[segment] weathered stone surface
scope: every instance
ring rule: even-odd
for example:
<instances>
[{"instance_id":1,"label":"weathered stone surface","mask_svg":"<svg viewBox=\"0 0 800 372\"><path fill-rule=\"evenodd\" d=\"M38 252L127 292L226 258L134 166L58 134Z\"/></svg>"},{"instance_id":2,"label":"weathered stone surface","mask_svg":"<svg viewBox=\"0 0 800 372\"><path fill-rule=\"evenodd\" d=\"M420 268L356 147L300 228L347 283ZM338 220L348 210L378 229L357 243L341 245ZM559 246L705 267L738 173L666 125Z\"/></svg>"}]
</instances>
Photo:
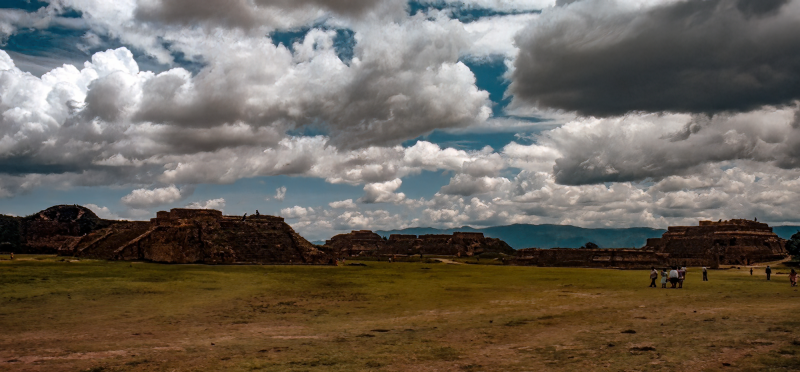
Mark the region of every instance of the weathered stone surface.
<instances>
[{"instance_id":1,"label":"weathered stone surface","mask_svg":"<svg viewBox=\"0 0 800 372\"><path fill-rule=\"evenodd\" d=\"M276 263L321 264L332 262L332 256L316 247L297 234L282 218L269 216L250 216L243 220L241 216L224 216L217 210L175 209L168 212L158 212L157 217L148 222L118 221L102 220L89 209L75 205L56 206L27 217L0 216L0 250L17 253L74 255L80 257L115 260L144 260L167 263Z\"/></svg>"},{"instance_id":2,"label":"weathered stone surface","mask_svg":"<svg viewBox=\"0 0 800 372\"><path fill-rule=\"evenodd\" d=\"M97 229L108 226L113 223L101 219L88 209L77 205L61 205L52 207L30 216L22 217L1 216L0 221L0 242L3 246L2 250L8 250L16 253L39 254L55 254L63 246L72 242L76 237L80 237Z\"/></svg>"},{"instance_id":3,"label":"weathered stone surface","mask_svg":"<svg viewBox=\"0 0 800 372\"><path fill-rule=\"evenodd\" d=\"M627 268L648 268L652 266L660 267L664 266L667 255L639 249L596 249L574 248L553 248L547 249L530 248L518 250L516 259L506 261L510 264L529 265L548 267L604 267Z\"/></svg>"},{"instance_id":4,"label":"weathered stone surface","mask_svg":"<svg viewBox=\"0 0 800 372\"><path fill-rule=\"evenodd\" d=\"M100 229L81 237L70 243L63 245L59 251L59 255L68 255L80 257L102 259L112 259L115 255L115 251L142 235L150 229L151 225L149 222L138 222L120 221L107 228Z\"/></svg>"},{"instance_id":5,"label":"weathered stone surface","mask_svg":"<svg viewBox=\"0 0 800 372\"><path fill-rule=\"evenodd\" d=\"M379 235L369 230L353 231L348 234L339 234L326 241L325 247L332 252L335 256L340 257L371 256L383 251L387 245L387 241Z\"/></svg>"},{"instance_id":6,"label":"weathered stone surface","mask_svg":"<svg viewBox=\"0 0 800 372\"><path fill-rule=\"evenodd\" d=\"M452 235L408 235L392 234L387 240L369 230L361 230L335 236L326 242L325 247L338 257L427 254L435 255L470 256L486 253L495 253L514 254L514 250L504 242L498 239L487 238L481 233L467 233L457 232Z\"/></svg>"},{"instance_id":7,"label":"weathered stone surface","mask_svg":"<svg viewBox=\"0 0 800 372\"><path fill-rule=\"evenodd\" d=\"M143 260L166 263L202 263L209 264L264 263L324 264L332 262L331 256L313 245L300 236L280 217L266 216L251 216L244 219L238 216L224 216L217 210L173 209L169 212L158 212L157 216L148 223L134 222L116 224L83 237L71 250L63 249L61 254L73 254L77 256L117 260Z\"/></svg>"},{"instance_id":8,"label":"weathered stone surface","mask_svg":"<svg viewBox=\"0 0 800 372\"><path fill-rule=\"evenodd\" d=\"M767 224L741 219L735 219L726 221L700 221L699 226L679 226L669 227L668 231L661 238L649 239L644 249L660 253L668 253L671 261L675 263L684 262L689 265L734 265L777 260L786 257L785 241L777 236Z\"/></svg>"},{"instance_id":9,"label":"weathered stone surface","mask_svg":"<svg viewBox=\"0 0 800 372\"><path fill-rule=\"evenodd\" d=\"M777 236L767 224L740 219L725 221L700 221L699 226L671 226L661 238L649 239L646 246L641 249L527 249L517 250L517 258L508 263L544 266L618 267L635 268L673 266L701 266L718 267L722 265L741 265L778 260L786 257L785 241Z\"/></svg>"}]
</instances>

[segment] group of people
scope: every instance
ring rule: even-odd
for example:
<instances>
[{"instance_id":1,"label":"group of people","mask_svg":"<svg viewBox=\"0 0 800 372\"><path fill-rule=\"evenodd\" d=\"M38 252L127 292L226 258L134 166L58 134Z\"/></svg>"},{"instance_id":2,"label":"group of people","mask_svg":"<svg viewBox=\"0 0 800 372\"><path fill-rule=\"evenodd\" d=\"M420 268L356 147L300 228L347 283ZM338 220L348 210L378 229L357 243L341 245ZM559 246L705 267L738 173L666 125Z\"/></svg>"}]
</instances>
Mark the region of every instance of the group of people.
<instances>
[{"instance_id":1,"label":"group of people","mask_svg":"<svg viewBox=\"0 0 800 372\"><path fill-rule=\"evenodd\" d=\"M662 288L667 288L667 282L671 283L671 288L682 288L686 276L687 268L674 266L670 269L666 268L660 272ZM655 267L651 267L650 278L651 280L650 287L657 288L656 281L659 277L659 273ZM789 276L790 283L792 287L797 287L797 273L795 269L791 269ZM765 270L767 280L771 280L772 268L768 265ZM703 281L708 281L707 267L702 267ZM753 270L751 267L750 271L750 275L753 275Z\"/></svg>"},{"instance_id":2,"label":"group of people","mask_svg":"<svg viewBox=\"0 0 800 372\"><path fill-rule=\"evenodd\" d=\"M687 272L687 267L679 267L675 266L670 269L666 268L660 272L662 288L667 288L667 283L671 283L671 288L682 288ZM657 288L656 281L659 277L659 273L655 267L651 267L651 271L650 275L651 281L650 287ZM703 269L703 274L704 281L707 281L707 272L705 266Z\"/></svg>"}]
</instances>

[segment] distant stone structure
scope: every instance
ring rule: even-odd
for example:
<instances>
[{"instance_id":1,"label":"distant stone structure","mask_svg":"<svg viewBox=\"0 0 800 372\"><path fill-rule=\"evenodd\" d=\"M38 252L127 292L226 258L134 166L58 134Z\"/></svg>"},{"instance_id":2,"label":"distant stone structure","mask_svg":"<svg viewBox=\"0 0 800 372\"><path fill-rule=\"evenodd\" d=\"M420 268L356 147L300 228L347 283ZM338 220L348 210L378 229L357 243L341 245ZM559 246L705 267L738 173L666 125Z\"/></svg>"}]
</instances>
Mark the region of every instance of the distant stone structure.
<instances>
[{"instance_id":1,"label":"distant stone structure","mask_svg":"<svg viewBox=\"0 0 800 372\"><path fill-rule=\"evenodd\" d=\"M73 205L57 205L27 217L0 216L0 243L4 243L13 253L36 254L56 254L61 247L70 242L76 237L82 236L98 229L113 225L113 221L102 220L90 210L81 206Z\"/></svg>"},{"instance_id":2,"label":"distant stone structure","mask_svg":"<svg viewBox=\"0 0 800 372\"><path fill-rule=\"evenodd\" d=\"M109 229L99 230L84 238L69 251L63 253L83 257L91 257L115 260L143 260L167 263L195 263L218 264L249 263L274 264L278 263L319 264L332 263L332 257L319 249L296 233L281 217L260 215L243 218L239 216L224 216L220 211L203 209L173 209L168 212L162 211L147 224L133 223L126 226L113 226Z\"/></svg>"},{"instance_id":3,"label":"distant stone structure","mask_svg":"<svg viewBox=\"0 0 800 372\"><path fill-rule=\"evenodd\" d=\"M324 246L336 256L340 258L345 257L368 256L383 249L386 244L386 240L379 235L369 230L359 230L346 234L339 234L326 241Z\"/></svg>"},{"instance_id":4,"label":"distant stone structure","mask_svg":"<svg viewBox=\"0 0 800 372\"><path fill-rule=\"evenodd\" d=\"M387 239L367 229L335 236L322 247L315 246L300 236L280 217L260 215L243 216L224 216L221 211L198 209L174 209L160 212L148 222L102 220L89 209L76 205L58 205L26 217L0 216L0 245L3 251L34 254L56 254L112 260L143 260L168 263L196 263L219 264L248 263L277 264L283 263L306 264L327 264L337 258L367 256L408 255L424 254L429 255L475 256L487 253L502 253L517 256L504 262L511 264L549 266L609 267L633 268L673 266L678 265L718 267L722 265L741 265L778 260L787 256L785 241L777 236L767 224L741 219L722 221L700 221L699 226L673 226L660 238L648 239L646 246L640 249L540 249L532 248L515 251L502 240L485 237L482 233L458 232L451 235L411 235L393 234Z\"/></svg>"},{"instance_id":5,"label":"distant stone structure","mask_svg":"<svg viewBox=\"0 0 800 372\"><path fill-rule=\"evenodd\" d=\"M474 256L486 253L500 253L513 255L515 251L502 240L484 237L483 233L461 232L456 232L451 235L434 234L417 236L413 235L392 234L386 239L369 230L360 230L345 234L336 235L326 242L324 247L337 257L404 255L426 254L431 255L468 256Z\"/></svg>"},{"instance_id":6,"label":"distant stone structure","mask_svg":"<svg viewBox=\"0 0 800 372\"><path fill-rule=\"evenodd\" d=\"M786 257L785 241L777 236L767 224L741 219L735 219L726 221L700 221L699 226L673 226L660 238L648 239L646 246L640 249L541 249L533 248L518 250L516 259L507 263L514 264L545 266L613 267L628 268L642 268L670 266L699 266L718 267L722 265L747 265L752 263L779 260Z\"/></svg>"},{"instance_id":7,"label":"distant stone structure","mask_svg":"<svg viewBox=\"0 0 800 372\"><path fill-rule=\"evenodd\" d=\"M111 260L142 260L166 263L195 263L218 264L249 263L276 264L283 263L306 264L321 264L332 263L332 256L321 250L300 236L280 217L258 215L245 218L238 216L224 216L220 211L199 209L175 209L159 212L150 222L116 221L102 220L84 206L54 206L30 217L21 218L4 216L0 220L0 236L14 253L55 254Z\"/></svg>"},{"instance_id":8,"label":"distant stone structure","mask_svg":"<svg viewBox=\"0 0 800 372\"><path fill-rule=\"evenodd\" d=\"M746 265L756 262L764 262L782 259L787 255L785 248L785 241L776 235L767 224L745 219L733 219L725 221L700 221L699 226L677 226L669 227L667 232L660 238L649 239L643 250L669 254L669 260L676 263L678 260L692 266L715 265Z\"/></svg>"},{"instance_id":9,"label":"distant stone structure","mask_svg":"<svg viewBox=\"0 0 800 372\"><path fill-rule=\"evenodd\" d=\"M624 268L642 268L654 266L660 267L664 265L668 255L659 254L641 249L597 249L575 248L552 248L548 249L528 248L519 250L515 259L507 261L508 264L541 266L546 267L590 267L603 268L607 267Z\"/></svg>"}]
</instances>

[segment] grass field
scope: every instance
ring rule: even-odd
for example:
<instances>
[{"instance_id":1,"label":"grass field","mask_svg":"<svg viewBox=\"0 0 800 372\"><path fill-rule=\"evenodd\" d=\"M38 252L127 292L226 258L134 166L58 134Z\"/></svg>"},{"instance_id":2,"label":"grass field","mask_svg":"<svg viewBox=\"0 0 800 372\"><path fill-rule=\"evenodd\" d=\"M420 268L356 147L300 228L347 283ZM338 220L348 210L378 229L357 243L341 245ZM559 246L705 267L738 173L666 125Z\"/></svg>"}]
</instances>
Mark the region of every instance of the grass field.
<instances>
[{"instance_id":1,"label":"grass field","mask_svg":"<svg viewBox=\"0 0 800 372\"><path fill-rule=\"evenodd\" d=\"M746 268L709 271L710 281L703 283L698 269L691 269L684 289L650 289L647 271L517 267L461 264L363 262L368 266L223 266L173 265L85 260L72 261L52 256L19 256L14 261L0 260L0 370L23 371L460 371L624 370L655 371L743 370L760 371L800 370L800 292L789 286L785 268L777 267L772 282L767 282L760 266L751 278Z\"/></svg>"}]
</instances>

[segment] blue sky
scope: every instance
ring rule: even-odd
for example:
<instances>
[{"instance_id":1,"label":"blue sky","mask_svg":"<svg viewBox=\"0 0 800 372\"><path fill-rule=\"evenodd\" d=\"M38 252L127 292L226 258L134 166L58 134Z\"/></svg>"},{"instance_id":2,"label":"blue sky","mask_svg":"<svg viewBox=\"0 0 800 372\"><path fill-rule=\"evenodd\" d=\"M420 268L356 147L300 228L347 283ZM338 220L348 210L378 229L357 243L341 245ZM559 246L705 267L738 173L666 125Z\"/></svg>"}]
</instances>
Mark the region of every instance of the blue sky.
<instances>
[{"instance_id":1,"label":"blue sky","mask_svg":"<svg viewBox=\"0 0 800 372\"><path fill-rule=\"evenodd\" d=\"M594 227L665 226L711 219L756 216L775 225L800 222L800 213L789 206L800 200L798 88L790 83L799 70L795 48L800 8L797 0L756 7L748 1L677 2L670 0L514 0L363 1L231 2L227 13L217 11L213 0L181 1L10 1L0 7L0 214L26 215L56 204L83 204L105 218L149 219L157 211L176 207L217 208L228 214L261 213L281 215L303 235L315 241L348 230L502 225L516 223L552 223ZM742 63L755 47L761 70ZM664 15L680 14L688 19L703 13L703 22L684 22ZM728 38L717 40L718 30L727 30Z\"/></svg>"}]
</instances>

